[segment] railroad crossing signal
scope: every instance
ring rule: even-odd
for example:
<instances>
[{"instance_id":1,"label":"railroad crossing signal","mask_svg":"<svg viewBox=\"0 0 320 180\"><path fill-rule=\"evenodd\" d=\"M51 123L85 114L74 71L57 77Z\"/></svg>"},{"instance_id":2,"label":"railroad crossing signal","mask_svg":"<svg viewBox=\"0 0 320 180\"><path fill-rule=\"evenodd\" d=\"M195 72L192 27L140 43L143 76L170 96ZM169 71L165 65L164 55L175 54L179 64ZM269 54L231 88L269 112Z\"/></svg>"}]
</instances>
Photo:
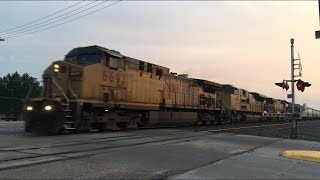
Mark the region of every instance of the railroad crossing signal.
<instances>
[{"instance_id":1,"label":"railroad crossing signal","mask_svg":"<svg viewBox=\"0 0 320 180\"><path fill-rule=\"evenodd\" d=\"M285 81L284 81L280 83L275 83L275 85L276 85L283 88L284 89L286 89L286 92L289 88L289 86L287 82Z\"/></svg>"},{"instance_id":2,"label":"railroad crossing signal","mask_svg":"<svg viewBox=\"0 0 320 180\"><path fill-rule=\"evenodd\" d=\"M304 92L305 88L305 87L309 87L312 85L307 82L305 82L300 79L298 81L297 79L297 84L296 85L298 90L302 92Z\"/></svg>"}]
</instances>

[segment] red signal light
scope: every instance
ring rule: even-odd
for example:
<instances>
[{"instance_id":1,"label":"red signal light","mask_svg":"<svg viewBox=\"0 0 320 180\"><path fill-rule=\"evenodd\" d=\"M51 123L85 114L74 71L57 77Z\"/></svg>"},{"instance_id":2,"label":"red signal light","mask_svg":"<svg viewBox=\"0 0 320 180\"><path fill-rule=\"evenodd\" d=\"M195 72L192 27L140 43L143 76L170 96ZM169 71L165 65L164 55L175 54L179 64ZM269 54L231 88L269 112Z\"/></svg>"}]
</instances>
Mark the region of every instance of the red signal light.
<instances>
[{"instance_id":1,"label":"red signal light","mask_svg":"<svg viewBox=\"0 0 320 180\"><path fill-rule=\"evenodd\" d=\"M298 81L297 79L297 84L296 85L298 90L302 92L305 90L305 87L309 87L312 85L307 82L305 82L300 79Z\"/></svg>"},{"instance_id":2,"label":"red signal light","mask_svg":"<svg viewBox=\"0 0 320 180\"><path fill-rule=\"evenodd\" d=\"M303 85L298 83L297 86L298 89L300 90L303 86Z\"/></svg>"},{"instance_id":3,"label":"red signal light","mask_svg":"<svg viewBox=\"0 0 320 180\"><path fill-rule=\"evenodd\" d=\"M303 92L304 90L304 82L300 79L298 80L296 85L298 90Z\"/></svg>"}]
</instances>

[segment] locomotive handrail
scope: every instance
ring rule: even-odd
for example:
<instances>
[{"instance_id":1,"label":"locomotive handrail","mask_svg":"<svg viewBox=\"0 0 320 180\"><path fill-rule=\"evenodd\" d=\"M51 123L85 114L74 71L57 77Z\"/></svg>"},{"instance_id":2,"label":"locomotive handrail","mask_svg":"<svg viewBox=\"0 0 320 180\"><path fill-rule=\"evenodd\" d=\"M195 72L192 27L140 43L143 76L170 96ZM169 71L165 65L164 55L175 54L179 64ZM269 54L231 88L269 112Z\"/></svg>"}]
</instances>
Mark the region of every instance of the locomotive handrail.
<instances>
[{"instance_id":1,"label":"locomotive handrail","mask_svg":"<svg viewBox=\"0 0 320 180\"><path fill-rule=\"evenodd\" d=\"M70 101L66 94L60 86L57 81L55 77L51 77L52 79L52 81L55 85L60 91L61 93L64 97L67 103L67 110L69 110L69 103Z\"/></svg>"},{"instance_id":2,"label":"locomotive handrail","mask_svg":"<svg viewBox=\"0 0 320 180\"><path fill-rule=\"evenodd\" d=\"M225 108L230 116L231 113L231 107L230 109L222 99L216 98L217 102L222 106L220 107L224 110ZM226 108L223 107L224 105L225 107Z\"/></svg>"},{"instance_id":3,"label":"locomotive handrail","mask_svg":"<svg viewBox=\"0 0 320 180\"><path fill-rule=\"evenodd\" d=\"M79 99L77 95L69 85L69 90L71 93L75 98L78 103Z\"/></svg>"},{"instance_id":4,"label":"locomotive handrail","mask_svg":"<svg viewBox=\"0 0 320 180\"><path fill-rule=\"evenodd\" d=\"M222 99L216 98L216 99L218 102L222 107L223 109L223 105L228 109L230 109Z\"/></svg>"},{"instance_id":5,"label":"locomotive handrail","mask_svg":"<svg viewBox=\"0 0 320 180\"><path fill-rule=\"evenodd\" d=\"M232 109L227 106L227 105L222 99L216 98L218 102L221 106L221 108L229 110ZM222 107L225 106L225 108Z\"/></svg>"}]
</instances>

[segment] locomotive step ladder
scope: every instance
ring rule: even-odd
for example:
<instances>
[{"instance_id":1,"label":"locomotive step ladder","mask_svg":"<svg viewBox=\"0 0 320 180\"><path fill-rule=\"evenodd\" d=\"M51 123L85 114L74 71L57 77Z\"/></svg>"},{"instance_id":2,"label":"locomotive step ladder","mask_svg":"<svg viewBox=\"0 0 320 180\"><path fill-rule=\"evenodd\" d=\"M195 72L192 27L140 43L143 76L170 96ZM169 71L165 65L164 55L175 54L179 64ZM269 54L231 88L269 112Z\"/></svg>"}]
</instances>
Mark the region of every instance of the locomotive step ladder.
<instances>
[{"instance_id":1,"label":"locomotive step ladder","mask_svg":"<svg viewBox=\"0 0 320 180\"><path fill-rule=\"evenodd\" d=\"M222 99L218 99L218 97L216 100L220 107L221 108L219 118L221 122L231 122L232 119L231 110L227 105Z\"/></svg>"},{"instance_id":2,"label":"locomotive step ladder","mask_svg":"<svg viewBox=\"0 0 320 180\"><path fill-rule=\"evenodd\" d=\"M70 108L70 101L68 101L68 104L64 107L66 107L64 111L66 112L65 116L65 120L66 120L64 124L65 125L65 129L68 130L76 130L75 123L75 122L72 118L72 110ZM76 100L77 104L79 101L79 99L77 95L69 85L69 90L73 96Z\"/></svg>"},{"instance_id":3,"label":"locomotive step ladder","mask_svg":"<svg viewBox=\"0 0 320 180\"><path fill-rule=\"evenodd\" d=\"M55 85L60 91L61 94L63 95L65 102L60 103L62 104L64 108L63 111L65 112L64 119L64 124L63 126L65 130L75 130L75 124L72 118L72 110L70 108L70 100L66 94L58 83L55 77L52 77L52 81ZM73 91L71 91L73 95L77 98L77 97ZM70 87L68 88L72 90Z\"/></svg>"},{"instance_id":4,"label":"locomotive step ladder","mask_svg":"<svg viewBox=\"0 0 320 180\"><path fill-rule=\"evenodd\" d=\"M66 104L62 104L64 105L64 109L63 111L65 112L64 127L65 130L73 130L77 129L75 127L74 121L72 119L72 110L70 108L70 104L64 103Z\"/></svg>"}]
</instances>

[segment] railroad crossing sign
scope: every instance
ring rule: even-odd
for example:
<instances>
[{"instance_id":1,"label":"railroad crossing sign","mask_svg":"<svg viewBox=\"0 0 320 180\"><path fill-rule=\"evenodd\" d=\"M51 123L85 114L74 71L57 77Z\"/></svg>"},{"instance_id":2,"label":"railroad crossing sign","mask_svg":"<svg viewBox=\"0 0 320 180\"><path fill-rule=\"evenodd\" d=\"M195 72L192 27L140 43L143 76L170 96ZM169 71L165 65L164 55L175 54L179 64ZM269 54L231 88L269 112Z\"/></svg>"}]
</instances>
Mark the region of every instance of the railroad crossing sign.
<instances>
[{"instance_id":1,"label":"railroad crossing sign","mask_svg":"<svg viewBox=\"0 0 320 180\"><path fill-rule=\"evenodd\" d=\"M287 94L287 98L292 98L294 96L291 94Z\"/></svg>"}]
</instances>

